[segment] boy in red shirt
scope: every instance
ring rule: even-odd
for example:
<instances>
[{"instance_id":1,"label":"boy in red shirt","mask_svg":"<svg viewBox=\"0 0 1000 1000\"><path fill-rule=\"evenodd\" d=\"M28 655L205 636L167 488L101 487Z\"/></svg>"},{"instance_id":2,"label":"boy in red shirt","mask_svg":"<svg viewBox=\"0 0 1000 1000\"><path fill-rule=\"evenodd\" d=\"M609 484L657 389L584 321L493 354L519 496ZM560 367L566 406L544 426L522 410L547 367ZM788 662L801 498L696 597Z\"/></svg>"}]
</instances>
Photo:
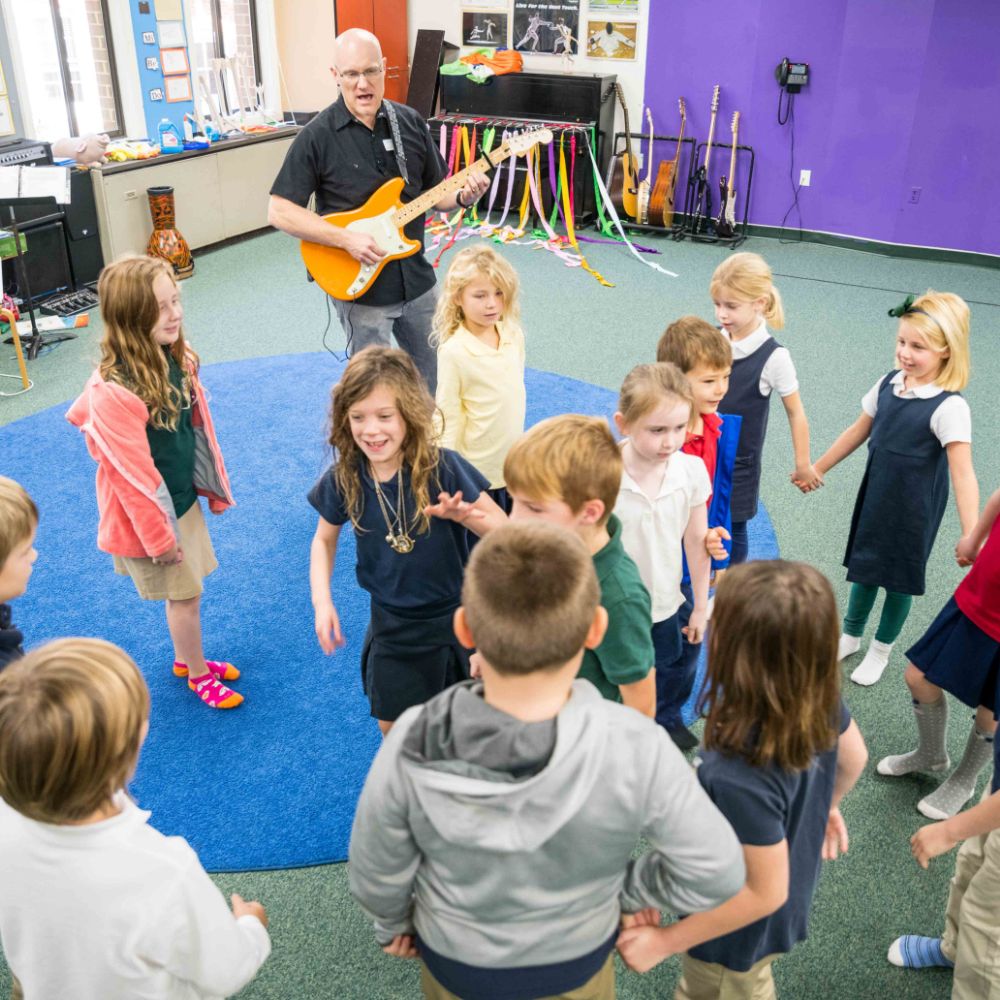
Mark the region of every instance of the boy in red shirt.
<instances>
[{"instance_id":1,"label":"boy in red shirt","mask_svg":"<svg viewBox=\"0 0 1000 1000\"><path fill-rule=\"evenodd\" d=\"M657 344L657 362L672 362L682 371L690 384L695 401L694 416L682 452L703 459L713 491L709 501L708 525L715 533L715 544L708 543L716 578L729 563L729 554L722 540L730 538L730 495L741 417L730 415L722 416L716 411L727 391L732 364L732 352L729 342L717 329L698 317L686 316L669 325ZM657 670L657 719L681 750L693 749L699 741L685 726L681 716L681 709L690 696L695 681L700 647L684 641L680 658L667 671ZM681 589L686 599L679 612L683 628L686 624L694 605L686 565Z\"/></svg>"}]
</instances>

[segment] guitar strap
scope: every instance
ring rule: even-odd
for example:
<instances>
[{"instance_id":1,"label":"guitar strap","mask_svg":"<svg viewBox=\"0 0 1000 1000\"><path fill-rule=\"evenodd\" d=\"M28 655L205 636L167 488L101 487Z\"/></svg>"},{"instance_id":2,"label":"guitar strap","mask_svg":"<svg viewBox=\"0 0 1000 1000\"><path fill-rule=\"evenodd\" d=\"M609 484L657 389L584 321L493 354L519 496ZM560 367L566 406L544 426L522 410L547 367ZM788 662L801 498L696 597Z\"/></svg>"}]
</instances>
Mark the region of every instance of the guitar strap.
<instances>
[{"instance_id":1,"label":"guitar strap","mask_svg":"<svg viewBox=\"0 0 1000 1000\"><path fill-rule=\"evenodd\" d=\"M395 157L401 176L406 184L409 180L404 149L400 131L397 113L391 101L383 99L383 103L389 123L393 141Z\"/></svg>"}]
</instances>

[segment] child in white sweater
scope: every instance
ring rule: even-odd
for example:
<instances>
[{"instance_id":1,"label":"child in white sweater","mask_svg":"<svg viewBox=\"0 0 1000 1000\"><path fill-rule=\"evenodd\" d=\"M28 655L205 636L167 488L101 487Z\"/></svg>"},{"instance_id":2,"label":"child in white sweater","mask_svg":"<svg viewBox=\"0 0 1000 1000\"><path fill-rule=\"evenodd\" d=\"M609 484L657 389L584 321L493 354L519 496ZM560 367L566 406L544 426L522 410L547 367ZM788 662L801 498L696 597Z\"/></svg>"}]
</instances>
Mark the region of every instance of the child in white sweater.
<instances>
[{"instance_id":1,"label":"child in white sweater","mask_svg":"<svg viewBox=\"0 0 1000 1000\"><path fill-rule=\"evenodd\" d=\"M135 663L118 647L97 639L57 640L33 651L0 674L0 891L0 942L16 979L14 996L84 1000L124 1000L141 996L189 1000L230 996L251 981L271 951L262 904L232 896L232 912L183 838L164 836L148 825L149 813L140 810L124 791L148 730L149 694Z\"/></svg>"}]
</instances>

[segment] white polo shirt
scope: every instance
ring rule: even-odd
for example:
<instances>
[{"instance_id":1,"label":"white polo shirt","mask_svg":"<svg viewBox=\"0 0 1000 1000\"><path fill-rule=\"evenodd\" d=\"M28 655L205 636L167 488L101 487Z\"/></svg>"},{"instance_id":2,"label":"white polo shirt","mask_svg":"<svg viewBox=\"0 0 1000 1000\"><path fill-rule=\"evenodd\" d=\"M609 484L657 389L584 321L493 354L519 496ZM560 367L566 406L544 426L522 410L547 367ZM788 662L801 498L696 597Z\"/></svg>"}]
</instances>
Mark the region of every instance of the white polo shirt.
<instances>
[{"instance_id":1,"label":"white polo shirt","mask_svg":"<svg viewBox=\"0 0 1000 1000\"><path fill-rule=\"evenodd\" d=\"M702 458L677 452L669 458L659 491L655 499L650 499L628 473L624 470L615 510L622 524L622 540L625 550L637 565L642 580L650 594L652 607L652 622L659 622L674 615L684 601L681 585L683 574L683 537L693 508L705 506L713 490Z\"/></svg>"},{"instance_id":2,"label":"white polo shirt","mask_svg":"<svg viewBox=\"0 0 1000 1000\"><path fill-rule=\"evenodd\" d=\"M930 417L930 428L943 447L952 442L960 442L971 443L971 412L967 401L961 396L953 395L941 403ZM891 380L893 395L903 399L929 399L941 394L943 390L933 382L907 390L903 371L898 371ZM879 392L887 375L882 377L862 399L862 409L870 417L874 419L877 413Z\"/></svg>"}]
</instances>

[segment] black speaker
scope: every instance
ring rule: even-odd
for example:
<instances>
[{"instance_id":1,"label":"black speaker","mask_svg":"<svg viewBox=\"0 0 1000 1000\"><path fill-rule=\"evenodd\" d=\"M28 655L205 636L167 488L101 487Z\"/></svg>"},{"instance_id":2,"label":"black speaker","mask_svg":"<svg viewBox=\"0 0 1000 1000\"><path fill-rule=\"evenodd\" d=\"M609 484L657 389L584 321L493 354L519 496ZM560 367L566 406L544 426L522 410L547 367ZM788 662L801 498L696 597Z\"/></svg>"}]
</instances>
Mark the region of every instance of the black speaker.
<instances>
[{"instance_id":1,"label":"black speaker","mask_svg":"<svg viewBox=\"0 0 1000 1000\"><path fill-rule=\"evenodd\" d=\"M64 225L62 219L39 225L26 225L21 231L27 244L27 253L19 260L15 258L5 261L3 269L5 291L20 298L27 298L29 291L32 302L36 302L54 293L73 289L73 280Z\"/></svg>"},{"instance_id":2,"label":"black speaker","mask_svg":"<svg viewBox=\"0 0 1000 1000\"><path fill-rule=\"evenodd\" d=\"M408 93L405 103L426 118L432 117L436 109L439 80L439 69L442 64L453 60L457 57L458 47L444 40L444 30L418 29L410 72Z\"/></svg>"},{"instance_id":3,"label":"black speaker","mask_svg":"<svg viewBox=\"0 0 1000 1000\"><path fill-rule=\"evenodd\" d=\"M75 287L95 282L104 264L100 244L95 196L90 172L74 169L71 173L71 202L64 207L68 247Z\"/></svg>"}]
</instances>

